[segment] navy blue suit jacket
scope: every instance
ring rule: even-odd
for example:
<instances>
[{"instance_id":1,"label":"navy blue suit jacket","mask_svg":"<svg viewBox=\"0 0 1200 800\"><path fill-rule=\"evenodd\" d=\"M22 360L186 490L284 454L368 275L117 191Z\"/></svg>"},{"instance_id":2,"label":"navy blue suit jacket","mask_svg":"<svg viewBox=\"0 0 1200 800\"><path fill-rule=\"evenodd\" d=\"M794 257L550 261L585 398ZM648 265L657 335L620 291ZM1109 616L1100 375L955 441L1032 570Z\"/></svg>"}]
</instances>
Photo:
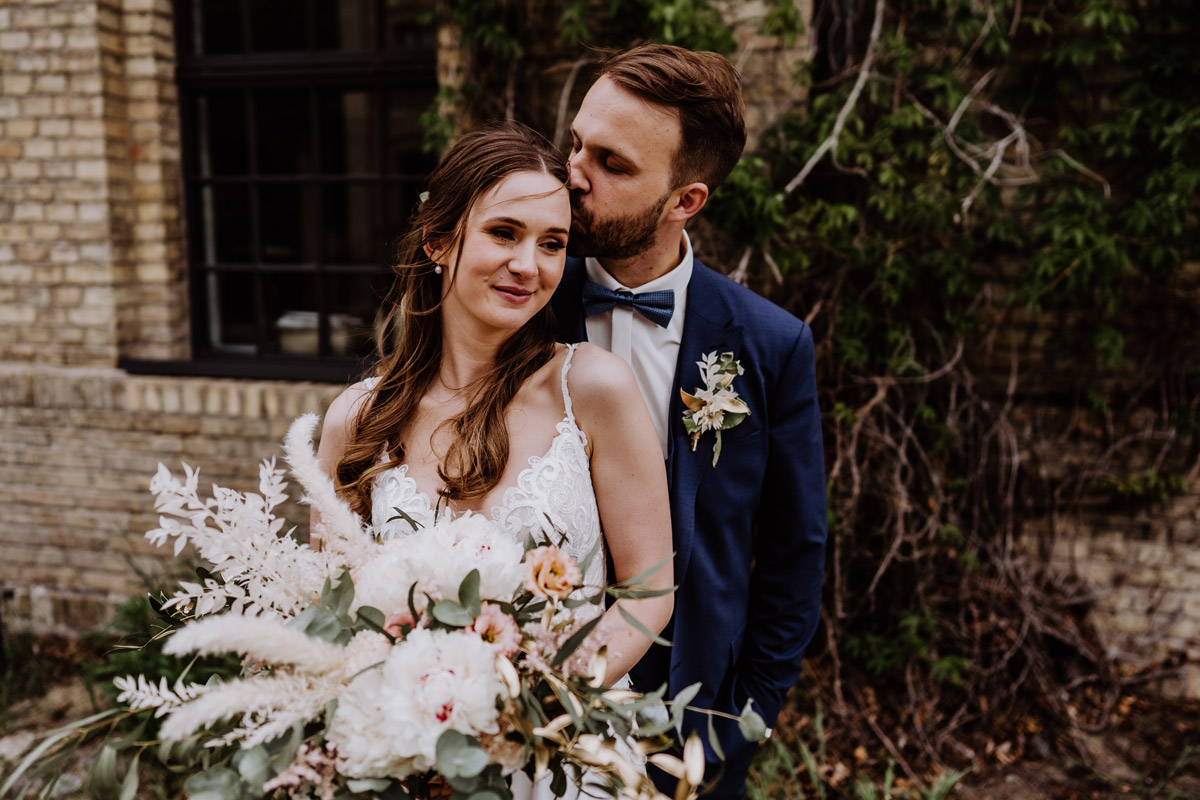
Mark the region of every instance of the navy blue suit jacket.
<instances>
[{"instance_id":1,"label":"navy blue suit jacket","mask_svg":"<svg viewBox=\"0 0 1200 800\"><path fill-rule=\"evenodd\" d=\"M827 516L822 433L816 390L813 340L809 326L767 300L697 261L688 288L686 317L669 409L667 466L675 551L675 612L665 636L673 641L671 649L655 646L630 674L639 690L652 690L666 682L671 696L693 683L703 684L692 704L736 714L751 697L768 725L772 725L800 671L802 653L817 628L822 587ZM684 425L680 387L692 393L702 383L697 361L712 352L733 352L746 371L732 385L752 411L740 425L722 433L723 446L717 467L712 465L715 434L703 434L694 453ZM568 258L564 277L552 301L563 342L587 340L580 294L586 275L582 260ZM744 740L733 723L717 725L726 758L726 777L712 797L740 797L755 745ZM684 734L697 728L707 745L707 718L696 715L686 718Z\"/></svg>"}]
</instances>

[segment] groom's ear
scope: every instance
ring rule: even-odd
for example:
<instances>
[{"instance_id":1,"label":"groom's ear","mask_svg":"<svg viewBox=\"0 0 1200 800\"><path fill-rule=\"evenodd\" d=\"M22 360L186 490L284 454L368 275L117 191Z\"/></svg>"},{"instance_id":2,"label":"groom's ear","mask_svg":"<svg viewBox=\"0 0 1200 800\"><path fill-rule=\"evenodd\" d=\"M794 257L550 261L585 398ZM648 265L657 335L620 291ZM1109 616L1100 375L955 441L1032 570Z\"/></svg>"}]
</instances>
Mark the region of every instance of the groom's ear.
<instances>
[{"instance_id":1,"label":"groom's ear","mask_svg":"<svg viewBox=\"0 0 1200 800\"><path fill-rule=\"evenodd\" d=\"M685 221L696 215L704 207L709 195L709 188L704 182L694 182L677 189L672 195L675 201L673 206L668 210L667 219L674 221Z\"/></svg>"}]
</instances>

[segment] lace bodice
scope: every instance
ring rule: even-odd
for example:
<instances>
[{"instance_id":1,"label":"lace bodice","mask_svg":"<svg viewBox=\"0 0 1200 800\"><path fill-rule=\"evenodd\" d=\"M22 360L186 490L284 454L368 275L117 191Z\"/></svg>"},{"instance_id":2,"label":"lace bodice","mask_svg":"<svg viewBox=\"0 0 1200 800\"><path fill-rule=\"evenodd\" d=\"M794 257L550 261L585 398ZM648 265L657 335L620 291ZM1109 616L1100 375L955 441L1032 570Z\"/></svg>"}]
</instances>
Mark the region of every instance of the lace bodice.
<instances>
[{"instance_id":1,"label":"lace bodice","mask_svg":"<svg viewBox=\"0 0 1200 800\"><path fill-rule=\"evenodd\" d=\"M529 466L520 473L515 484L504 491L501 504L490 509L490 517L499 527L522 544L529 534L558 543L559 535L567 535L561 547L578 563L582 563L602 536L586 448L587 438L576 422L568 389L567 377L576 345L570 345L561 372L561 384L566 416L557 425L557 432L546 455L530 457ZM416 481L408 476L408 465L402 464L381 474L376 480L372 492L372 520L374 529L386 540L412 532L410 524L395 513L398 508L422 527L434 524L434 500L417 488ZM583 581L594 588L605 583L605 557L602 546L589 565ZM440 513L452 513L443 508Z\"/></svg>"}]
</instances>

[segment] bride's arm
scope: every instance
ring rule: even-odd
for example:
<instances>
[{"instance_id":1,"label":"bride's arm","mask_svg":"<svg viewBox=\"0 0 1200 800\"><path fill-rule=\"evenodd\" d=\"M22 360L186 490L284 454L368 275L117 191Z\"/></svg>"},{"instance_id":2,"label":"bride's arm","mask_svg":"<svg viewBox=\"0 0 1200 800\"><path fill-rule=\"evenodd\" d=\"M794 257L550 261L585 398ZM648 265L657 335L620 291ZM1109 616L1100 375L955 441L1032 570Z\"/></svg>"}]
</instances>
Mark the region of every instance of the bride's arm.
<instances>
[{"instance_id":1,"label":"bride's arm","mask_svg":"<svg viewBox=\"0 0 1200 800\"><path fill-rule=\"evenodd\" d=\"M605 540L615 569L611 581L625 582L661 562L661 567L650 576L643 588L662 589L673 586L671 518L664 459L656 432L630 367L620 358L592 345L581 345L569 374L570 390L577 419L591 446L591 474ZM622 607L650 630L658 633L668 624L673 608L673 595L635 600L623 599L608 610L602 627L608 648L607 683L611 684L628 672L648 649L652 641L624 620L617 607Z\"/></svg>"},{"instance_id":2,"label":"bride's arm","mask_svg":"<svg viewBox=\"0 0 1200 800\"><path fill-rule=\"evenodd\" d=\"M336 484L336 467L343 455L351 434L352 427L362 402L370 395L365 380L348 387L331 403L323 418L320 439L317 451L317 457L322 468ZM320 513L313 507L310 511L310 530L309 545L314 549L320 549L321 540L319 533Z\"/></svg>"}]
</instances>

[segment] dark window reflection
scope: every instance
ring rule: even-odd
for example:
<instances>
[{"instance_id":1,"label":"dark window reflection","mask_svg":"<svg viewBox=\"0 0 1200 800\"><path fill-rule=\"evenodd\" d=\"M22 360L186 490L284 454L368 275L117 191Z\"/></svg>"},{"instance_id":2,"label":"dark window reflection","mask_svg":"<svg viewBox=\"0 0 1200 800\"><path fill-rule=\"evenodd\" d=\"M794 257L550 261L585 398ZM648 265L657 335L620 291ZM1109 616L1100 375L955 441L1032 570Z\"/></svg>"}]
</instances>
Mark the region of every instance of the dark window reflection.
<instances>
[{"instance_id":1,"label":"dark window reflection","mask_svg":"<svg viewBox=\"0 0 1200 800\"><path fill-rule=\"evenodd\" d=\"M270 89L253 92L255 118L257 125L257 151L259 173L266 175L303 174L313 171L313 129L310 102L311 91L306 90Z\"/></svg>"},{"instance_id":2,"label":"dark window reflection","mask_svg":"<svg viewBox=\"0 0 1200 800\"><path fill-rule=\"evenodd\" d=\"M193 40L190 44L192 51L197 54L221 54L242 52L245 48L243 37L242 10L243 3L239 0L195 0L192 8L193 24Z\"/></svg>"},{"instance_id":3,"label":"dark window reflection","mask_svg":"<svg viewBox=\"0 0 1200 800\"><path fill-rule=\"evenodd\" d=\"M214 345L223 346L246 352L253 352L257 342L256 307L256 274L249 272L210 272L205 275L210 303L210 342Z\"/></svg>"},{"instance_id":4,"label":"dark window reflection","mask_svg":"<svg viewBox=\"0 0 1200 800\"><path fill-rule=\"evenodd\" d=\"M249 171L249 153L247 135L246 105L244 92L224 90L208 92L195 98L193 106L196 124L201 141L194 151L192 170L201 175L246 175Z\"/></svg>"},{"instance_id":5,"label":"dark window reflection","mask_svg":"<svg viewBox=\"0 0 1200 800\"><path fill-rule=\"evenodd\" d=\"M306 3L295 0L251 0L249 4L252 50L259 52L296 51L308 49L308 20L305 11Z\"/></svg>"},{"instance_id":6,"label":"dark window reflection","mask_svg":"<svg viewBox=\"0 0 1200 800\"><path fill-rule=\"evenodd\" d=\"M380 200L380 186L375 183L366 184L325 186L322 191L322 216L324 224L319 238L323 252L323 261L330 264L368 264L379 263L385 259L386 230Z\"/></svg>"},{"instance_id":7,"label":"dark window reflection","mask_svg":"<svg viewBox=\"0 0 1200 800\"><path fill-rule=\"evenodd\" d=\"M434 37L420 17L433 7L430 0L174 0L180 52L179 82L184 134L188 235L199 355L360 358L371 353L381 300L389 289L398 246L432 160L422 152L424 133L418 120L436 95Z\"/></svg>"}]
</instances>

